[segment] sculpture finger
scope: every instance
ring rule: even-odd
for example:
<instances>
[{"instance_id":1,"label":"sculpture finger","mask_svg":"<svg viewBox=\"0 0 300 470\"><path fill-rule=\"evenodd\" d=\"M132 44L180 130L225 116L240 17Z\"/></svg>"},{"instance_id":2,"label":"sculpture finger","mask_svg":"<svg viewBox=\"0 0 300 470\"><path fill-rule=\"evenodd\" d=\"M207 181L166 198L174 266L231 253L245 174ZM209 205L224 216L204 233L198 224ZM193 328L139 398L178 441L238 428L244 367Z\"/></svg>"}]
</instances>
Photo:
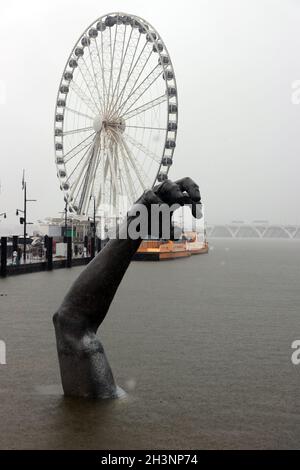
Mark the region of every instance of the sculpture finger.
<instances>
[{"instance_id":1,"label":"sculpture finger","mask_svg":"<svg viewBox=\"0 0 300 470\"><path fill-rule=\"evenodd\" d=\"M191 199L195 202L201 202L201 197L199 187L191 178L187 177L186 177L176 181L177 186L178 185L182 192L187 192Z\"/></svg>"},{"instance_id":2,"label":"sculpture finger","mask_svg":"<svg viewBox=\"0 0 300 470\"><path fill-rule=\"evenodd\" d=\"M158 197L164 202L170 205L175 204L184 205L184 195L179 186L179 185L174 182L170 180L165 180L164 182L156 186L155 186L153 190Z\"/></svg>"},{"instance_id":3,"label":"sculpture finger","mask_svg":"<svg viewBox=\"0 0 300 470\"><path fill-rule=\"evenodd\" d=\"M191 196L185 195L184 196L184 205L188 205L190 207L193 217L198 218L196 219L201 219L203 215L202 210L202 206L201 202L196 202L189 197Z\"/></svg>"}]
</instances>

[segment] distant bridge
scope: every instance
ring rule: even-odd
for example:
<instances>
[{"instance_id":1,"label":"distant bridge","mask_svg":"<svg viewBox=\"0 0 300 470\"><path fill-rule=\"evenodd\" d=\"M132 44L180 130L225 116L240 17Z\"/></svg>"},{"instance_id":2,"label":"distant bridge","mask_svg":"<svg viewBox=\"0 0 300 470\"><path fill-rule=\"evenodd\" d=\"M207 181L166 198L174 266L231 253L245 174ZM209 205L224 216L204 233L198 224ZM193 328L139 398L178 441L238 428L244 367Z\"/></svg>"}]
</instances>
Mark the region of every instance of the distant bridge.
<instances>
[{"instance_id":1,"label":"distant bridge","mask_svg":"<svg viewBox=\"0 0 300 470\"><path fill-rule=\"evenodd\" d=\"M207 236L211 238L263 238L300 239L300 226L294 225L282 225L260 224L233 223L226 225L211 225L207 226Z\"/></svg>"}]
</instances>

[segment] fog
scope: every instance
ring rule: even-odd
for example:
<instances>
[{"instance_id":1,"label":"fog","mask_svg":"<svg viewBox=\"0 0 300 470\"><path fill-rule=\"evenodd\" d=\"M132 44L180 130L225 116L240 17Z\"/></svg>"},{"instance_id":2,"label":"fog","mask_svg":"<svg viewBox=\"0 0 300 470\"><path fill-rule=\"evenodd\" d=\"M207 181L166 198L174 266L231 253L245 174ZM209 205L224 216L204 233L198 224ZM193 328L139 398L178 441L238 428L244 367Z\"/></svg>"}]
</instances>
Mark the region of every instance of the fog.
<instances>
[{"instance_id":1,"label":"fog","mask_svg":"<svg viewBox=\"0 0 300 470\"><path fill-rule=\"evenodd\" d=\"M57 89L66 60L79 36L89 24L105 13L119 11L137 14L152 23L160 33L171 55L177 79L179 106L179 127L173 166L169 175L173 179L188 175L199 182L208 223L227 223L234 219L249 221L265 218L274 223L300 223L299 203L300 199L299 173L300 137L300 106L292 102L292 84L300 78L300 2L293 0L195 0L164 2L156 0L149 1L125 0L120 1L34 0L5 2L1 0L0 7L0 115L1 135L0 179L1 183L0 212L7 212L7 219L0 222L0 228L18 222L15 212L17 207L22 208L22 168L26 169L29 198L38 199L29 206L28 220L33 221L49 216L57 216L64 206L63 197L56 174L53 144L53 124Z\"/></svg>"}]
</instances>

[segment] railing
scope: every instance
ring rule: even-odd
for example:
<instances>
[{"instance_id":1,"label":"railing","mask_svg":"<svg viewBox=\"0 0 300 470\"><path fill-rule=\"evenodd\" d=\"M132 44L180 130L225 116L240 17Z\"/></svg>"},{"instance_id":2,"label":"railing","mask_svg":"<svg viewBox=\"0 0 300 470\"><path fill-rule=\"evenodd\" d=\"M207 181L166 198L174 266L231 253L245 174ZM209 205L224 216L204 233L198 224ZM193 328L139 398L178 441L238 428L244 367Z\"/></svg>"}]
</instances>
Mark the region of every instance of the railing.
<instances>
[{"instance_id":1,"label":"railing","mask_svg":"<svg viewBox=\"0 0 300 470\"><path fill-rule=\"evenodd\" d=\"M290 225L244 224L230 224L226 225L212 225L207 227L207 236L210 238L253 238L276 239L276 238L283 239L300 239L300 227L295 225Z\"/></svg>"},{"instance_id":2,"label":"railing","mask_svg":"<svg viewBox=\"0 0 300 470\"><path fill-rule=\"evenodd\" d=\"M45 241L37 246L26 244L26 256L24 261L23 245L19 245L17 237L13 237L13 242L8 241L8 237L1 237L0 254L0 274L3 278L7 275L29 273L43 271L61 268L69 268L76 266L87 264L95 256L96 252L100 251L102 243L99 239L95 240L91 238L81 242L74 242L72 237L66 237L64 241L65 249L63 254L57 254L55 251L55 244L52 237L45 237Z\"/></svg>"}]
</instances>

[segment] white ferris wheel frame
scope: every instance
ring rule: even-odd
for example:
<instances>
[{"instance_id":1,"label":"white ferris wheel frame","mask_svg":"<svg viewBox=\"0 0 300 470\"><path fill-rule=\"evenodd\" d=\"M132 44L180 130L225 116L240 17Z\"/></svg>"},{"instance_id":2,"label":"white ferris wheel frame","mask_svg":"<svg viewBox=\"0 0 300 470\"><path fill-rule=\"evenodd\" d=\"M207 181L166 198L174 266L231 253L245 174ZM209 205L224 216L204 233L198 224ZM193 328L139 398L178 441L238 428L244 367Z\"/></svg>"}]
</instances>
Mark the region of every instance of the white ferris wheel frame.
<instances>
[{"instance_id":1,"label":"white ferris wheel frame","mask_svg":"<svg viewBox=\"0 0 300 470\"><path fill-rule=\"evenodd\" d=\"M72 131L64 131L64 119L66 110L70 111L67 106L59 106L58 102L63 101L63 97L67 98L67 93L61 93L62 87L69 85L65 79L66 72L71 72L69 64L72 59L79 60L75 53L76 48L81 47L81 40L85 37L89 38L89 30L94 27L99 22L105 22L106 17L126 17L136 22L141 27L147 28L147 33L151 39L151 44L156 47L156 52L158 55L162 71L159 75L165 74L171 70L173 75L172 80L175 90L175 94L169 96L168 80L165 75L165 94L155 99L158 104L154 102L139 104L137 108L133 108L131 112L135 111L138 115L139 109L141 113L148 109L165 101L167 108L167 120L165 130L165 134L164 145L162 149L162 154L159 161L156 160L157 155L151 155L151 151L144 146L141 142L134 141L132 136L126 135L126 139L116 133L115 138L116 150L118 148L124 157L125 152L127 162L124 167L130 164L134 167L137 176L142 186L143 179L137 166L134 157L128 147L127 140L135 146L154 159L154 156L157 166L157 171L152 183L152 187L159 181L167 179L170 166L172 165L174 151L176 144L178 125L178 97L176 80L174 68L167 48L158 32L149 22L138 16L121 12L114 12L103 15L89 25L79 37L74 46L66 62L59 85L56 102L54 124L54 145L57 173L60 183L60 187L64 194L65 201L69 206L69 210L79 215L88 215L88 211L76 208L72 203L72 195L66 182L68 179L68 174L66 166L67 161L65 151L58 148L60 142L63 150L64 137ZM119 106L122 110L130 97L130 93L124 101L120 100ZM174 130L169 130L169 122L176 123ZM167 149L168 148L168 164L163 164ZM111 101L109 104L109 110L114 109L118 100L115 104ZM174 142L173 147L166 147L170 139ZM56 118L58 114L62 115L62 119L59 123ZM125 116L130 115L130 110L134 103L126 111ZM94 146L90 147L91 141L86 147L94 152ZM163 55L168 57L167 63L162 59ZM57 135L57 129L59 129L61 124L61 134ZM74 129L73 133L79 132L83 129ZM97 132L92 139L102 138L97 136ZM103 105L99 95L99 105ZM88 205L85 200L85 208L90 206ZM89 119L93 119L93 116L88 115ZM116 86L113 92L113 97L116 90ZM130 192L130 183L127 188ZM128 76L125 85L130 77ZM111 87L111 80L108 86ZM91 125L91 132L94 126ZM106 98L104 93L103 100ZM109 155L106 159L110 160ZM162 47L157 46L160 43ZM139 127L137 126L128 126L131 127ZM85 140L78 145L81 145ZM112 176L113 171L111 167ZM149 58L152 52L151 50ZM140 83L137 88L141 85ZM126 51L124 57L125 59Z\"/></svg>"}]
</instances>

